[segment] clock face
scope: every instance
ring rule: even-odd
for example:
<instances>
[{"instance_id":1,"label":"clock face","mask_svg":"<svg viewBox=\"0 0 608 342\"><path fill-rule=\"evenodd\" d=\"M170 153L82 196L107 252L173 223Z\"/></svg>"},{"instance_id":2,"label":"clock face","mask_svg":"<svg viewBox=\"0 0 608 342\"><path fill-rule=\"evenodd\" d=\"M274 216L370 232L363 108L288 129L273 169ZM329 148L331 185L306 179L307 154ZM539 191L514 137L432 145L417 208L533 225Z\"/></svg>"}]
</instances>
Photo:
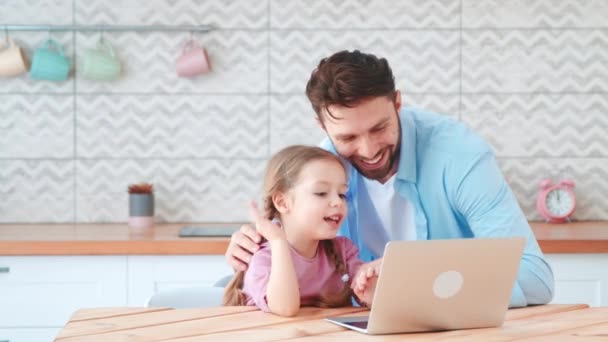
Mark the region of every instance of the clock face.
<instances>
[{"instance_id":1,"label":"clock face","mask_svg":"<svg viewBox=\"0 0 608 342\"><path fill-rule=\"evenodd\" d=\"M546 206L548 210L552 215L557 216L563 216L568 214L572 208L574 201L570 193L563 189L556 188L552 190L547 194L546 199Z\"/></svg>"}]
</instances>

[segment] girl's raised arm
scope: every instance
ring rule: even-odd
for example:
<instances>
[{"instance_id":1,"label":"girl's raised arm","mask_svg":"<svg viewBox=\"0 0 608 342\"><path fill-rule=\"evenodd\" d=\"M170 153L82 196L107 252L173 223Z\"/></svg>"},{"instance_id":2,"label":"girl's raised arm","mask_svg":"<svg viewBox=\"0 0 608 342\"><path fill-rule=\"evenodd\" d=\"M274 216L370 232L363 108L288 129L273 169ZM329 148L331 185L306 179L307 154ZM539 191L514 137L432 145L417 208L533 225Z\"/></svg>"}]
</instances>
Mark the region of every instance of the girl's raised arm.
<instances>
[{"instance_id":1,"label":"girl's raised arm","mask_svg":"<svg viewBox=\"0 0 608 342\"><path fill-rule=\"evenodd\" d=\"M271 268L270 275L266 292L266 299L271 312L278 315L290 317L298 313L300 306L300 299L299 286L296 273L293 264L289 244L282 229L260 214L256 204L253 201L250 206L250 214L256 226L256 230L268 241L271 249Z\"/></svg>"}]
</instances>

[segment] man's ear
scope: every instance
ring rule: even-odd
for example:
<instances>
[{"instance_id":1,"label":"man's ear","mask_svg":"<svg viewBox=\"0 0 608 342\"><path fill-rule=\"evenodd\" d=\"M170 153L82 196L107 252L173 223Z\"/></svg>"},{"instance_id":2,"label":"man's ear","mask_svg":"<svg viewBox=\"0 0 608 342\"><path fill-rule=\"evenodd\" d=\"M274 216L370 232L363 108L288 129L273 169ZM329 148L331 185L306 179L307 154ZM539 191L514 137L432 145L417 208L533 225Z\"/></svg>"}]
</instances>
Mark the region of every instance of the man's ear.
<instances>
[{"instance_id":1,"label":"man's ear","mask_svg":"<svg viewBox=\"0 0 608 342\"><path fill-rule=\"evenodd\" d=\"M320 118L319 114L318 116L317 114L315 117L315 120L318 126L324 131L326 131L324 124Z\"/></svg>"},{"instance_id":2,"label":"man's ear","mask_svg":"<svg viewBox=\"0 0 608 342\"><path fill-rule=\"evenodd\" d=\"M279 213L284 214L288 212L289 212L289 204L287 194L280 192L278 192L272 196L272 200L275 207Z\"/></svg>"},{"instance_id":3,"label":"man's ear","mask_svg":"<svg viewBox=\"0 0 608 342\"><path fill-rule=\"evenodd\" d=\"M401 93L399 90L396 90L395 93L395 98L394 103L397 114L398 113L400 112L402 104L402 100Z\"/></svg>"}]
</instances>

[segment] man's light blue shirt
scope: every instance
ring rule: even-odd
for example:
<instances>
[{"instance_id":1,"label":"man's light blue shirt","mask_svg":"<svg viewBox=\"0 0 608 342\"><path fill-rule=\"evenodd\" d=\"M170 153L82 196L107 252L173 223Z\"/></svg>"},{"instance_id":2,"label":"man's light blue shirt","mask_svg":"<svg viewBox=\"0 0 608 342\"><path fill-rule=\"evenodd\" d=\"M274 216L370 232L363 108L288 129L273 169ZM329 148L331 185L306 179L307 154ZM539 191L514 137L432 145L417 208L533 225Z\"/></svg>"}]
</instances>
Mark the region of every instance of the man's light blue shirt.
<instances>
[{"instance_id":1,"label":"man's light blue shirt","mask_svg":"<svg viewBox=\"0 0 608 342\"><path fill-rule=\"evenodd\" d=\"M516 284L511 297L510 308L547 303L553 298L554 281L552 272L542 253L527 221L498 166L491 147L480 137L461 123L449 117L414 108L403 108L400 113L401 141L400 159L394 185L397 192L413 205L417 240L486 237L509 237L522 236L527 238ZM359 215L361 205L371 205L371 201L365 199L364 194L359 194L357 184L362 181L362 175L347 162L349 173L349 188L347 192L348 215L340 230L340 235L349 237L360 248L360 257L368 262L375 258L361 240ZM320 146L335 153L335 147L327 137Z\"/></svg>"}]
</instances>

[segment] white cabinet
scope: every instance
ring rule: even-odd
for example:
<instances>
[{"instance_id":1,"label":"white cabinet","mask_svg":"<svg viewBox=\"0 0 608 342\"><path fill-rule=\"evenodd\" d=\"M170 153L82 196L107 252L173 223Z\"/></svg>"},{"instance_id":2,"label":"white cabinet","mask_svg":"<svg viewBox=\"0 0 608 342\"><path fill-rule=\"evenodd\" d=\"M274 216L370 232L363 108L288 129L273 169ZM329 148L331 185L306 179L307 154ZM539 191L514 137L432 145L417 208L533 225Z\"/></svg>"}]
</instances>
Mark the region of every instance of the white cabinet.
<instances>
[{"instance_id":1,"label":"white cabinet","mask_svg":"<svg viewBox=\"0 0 608 342\"><path fill-rule=\"evenodd\" d=\"M555 294L552 303L557 304L576 304L583 303L592 306L608 306L608 254L545 254L546 258L552 267L555 279Z\"/></svg>"},{"instance_id":2,"label":"white cabinet","mask_svg":"<svg viewBox=\"0 0 608 342\"><path fill-rule=\"evenodd\" d=\"M212 286L220 277L233 273L222 255L170 256L34 256L0 257L0 341L21 342L37 342L52 341L74 312L81 308L119 306L145 306L148 299L157 292L171 288L197 286Z\"/></svg>"},{"instance_id":3,"label":"white cabinet","mask_svg":"<svg viewBox=\"0 0 608 342\"><path fill-rule=\"evenodd\" d=\"M198 256L128 256L129 277L128 282L128 306L145 306L149 298L156 293L165 290L183 287L206 286L212 286L218 279L233 273L232 269L228 266L223 255L202 255Z\"/></svg>"},{"instance_id":4,"label":"white cabinet","mask_svg":"<svg viewBox=\"0 0 608 342\"><path fill-rule=\"evenodd\" d=\"M62 326L76 309L83 307L94 307L106 305L119 306L126 304L126 291L124 285L126 281L126 270L125 257L116 256L106 257L92 257L88 256L68 257L22 257L0 257L0 268L5 268L6 272L0 273L0 302L2 306L0 313L0 327L53 327Z\"/></svg>"},{"instance_id":5,"label":"white cabinet","mask_svg":"<svg viewBox=\"0 0 608 342\"><path fill-rule=\"evenodd\" d=\"M44 341L37 337L46 336L54 330L45 328L53 328L57 330L65 324L74 311L83 307L116 306L125 306L127 295L125 285L127 277L126 257L116 256L79 256L75 257L67 256L21 256L19 257L0 257L0 340Z\"/></svg>"},{"instance_id":6,"label":"white cabinet","mask_svg":"<svg viewBox=\"0 0 608 342\"><path fill-rule=\"evenodd\" d=\"M56 327L58 328L48 328L10 329L6 329L0 328L0 342L36 342L53 341L61 329L62 328Z\"/></svg>"}]
</instances>

